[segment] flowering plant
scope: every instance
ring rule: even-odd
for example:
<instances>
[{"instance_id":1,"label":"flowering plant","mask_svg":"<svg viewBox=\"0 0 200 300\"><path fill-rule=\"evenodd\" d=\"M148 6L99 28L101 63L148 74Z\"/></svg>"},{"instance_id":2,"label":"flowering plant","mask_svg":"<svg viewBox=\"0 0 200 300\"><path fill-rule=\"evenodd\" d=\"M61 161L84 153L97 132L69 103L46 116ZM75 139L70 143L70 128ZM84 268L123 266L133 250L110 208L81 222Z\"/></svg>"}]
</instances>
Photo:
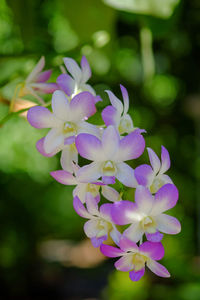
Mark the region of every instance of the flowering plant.
<instances>
[{"instance_id":1,"label":"flowering plant","mask_svg":"<svg viewBox=\"0 0 200 300\"><path fill-rule=\"evenodd\" d=\"M144 275L145 265L157 275L163 277L169 277L170 275L166 268L158 262L164 255L164 248L161 242L164 234L176 234L180 232L181 228L179 221L165 212L176 205L178 198L178 190L169 176L164 173L170 168L170 158L167 149L162 146L161 161L152 149L147 148L151 165L143 164L134 169L126 162L136 159L142 155L145 149L144 129L136 128L128 112L129 106L129 97L126 88L120 84L123 102L110 91L106 91L112 104L103 109L102 114L104 125L98 126L91 124L87 119L96 113L96 103L101 100L87 81L91 76L91 70L87 60L84 56L81 61L81 69L72 58L64 58L64 63L70 75L66 72L58 77L54 86L51 105L52 111L43 106L35 106L29 109L27 117L30 124L36 128L51 128L46 136L39 140L35 146L42 155L49 157L61 152L61 161L62 170L52 171L51 176L62 184L75 186L73 193L73 205L76 212L83 218L87 219L84 228L85 233L95 247L100 247L101 252L107 257L121 257L114 263L117 270L128 272L132 281L137 281ZM28 77L27 82L42 82L32 84L28 89L39 88L45 93L44 82L49 77L49 73L40 73L43 66L40 61L32 75ZM117 181L121 185L135 190L134 201L122 200L123 194L118 192L112 185ZM79 166L79 156L91 161L86 165ZM101 203L102 195L109 203Z\"/></svg>"}]
</instances>

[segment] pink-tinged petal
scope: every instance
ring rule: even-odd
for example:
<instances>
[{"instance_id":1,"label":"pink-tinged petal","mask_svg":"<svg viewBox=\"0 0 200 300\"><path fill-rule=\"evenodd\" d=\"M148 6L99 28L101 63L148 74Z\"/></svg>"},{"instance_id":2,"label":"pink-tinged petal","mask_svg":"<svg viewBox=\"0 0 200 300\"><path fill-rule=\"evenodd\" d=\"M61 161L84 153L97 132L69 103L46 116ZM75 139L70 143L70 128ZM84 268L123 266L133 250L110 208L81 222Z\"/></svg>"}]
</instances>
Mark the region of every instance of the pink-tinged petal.
<instances>
[{"instance_id":1,"label":"pink-tinged petal","mask_svg":"<svg viewBox=\"0 0 200 300\"><path fill-rule=\"evenodd\" d=\"M106 220L111 222L112 221L111 214L112 208L112 204L108 203L104 204L102 204L100 208L100 214L102 218L106 219Z\"/></svg>"},{"instance_id":2,"label":"pink-tinged petal","mask_svg":"<svg viewBox=\"0 0 200 300\"><path fill-rule=\"evenodd\" d=\"M82 203L85 203L85 201L87 190L87 184L78 183L76 187L74 188L73 193L73 197L78 196L78 197Z\"/></svg>"},{"instance_id":3,"label":"pink-tinged petal","mask_svg":"<svg viewBox=\"0 0 200 300\"><path fill-rule=\"evenodd\" d=\"M98 213L98 205L96 200L92 195L91 193L87 193L86 196L86 204L88 212L92 215L98 215L99 211Z\"/></svg>"},{"instance_id":4,"label":"pink-tinged petal","mask_svg":"<svg viewBox=\"0 0 200 300\"><path fill-rule=\"evenodd\" d=\"M98 161L102 154L102 145L100 140L96 137L90 134L88 134L82 133L78 135L75 141L76 146L78 151L81 156L87 159L95 161Z\"/></svg>"},{"instance_id":5,"label":"pink-tinged petal","mask_svg":"<svg viewBox=\"0 0 200 300\"><path fill-rule=\"evenodd\" d=\"M44 149L46 153L50 153L54 151L56 151L57 148L61 148L63 146L64 148L64 137L57 128L54 128L50 130L46 136L44 142Z\"/></svg>"},{"instance_id":6,"label":"pink-tinged petal","mask_svg":"<svg viewBox=\"0 0 200 300\"><path fill-rule=\"evenodd\" d=\"M90 214L89 214L84 206L78 197L76 197L78 196L74 197L73 202L73 206L77 214L84 218L90 218Z\"/></svg>"},{"instance_id":7,"label":"pink-tinged petal","mask_svg":"<svg viewBox=\"0 0 200 300\"><path fill-rule=\"evenodd\" d=\"M158 215L163 212L175 206L178 200L178 190L175 185L171 184L167 184L163 186L162 186L155 195L155 198L153 208L151 214L152 215Z\"/></svg>"},{"instance_id":8,"label":"pink-tinged petal","mask_svg":"<svg viewBox=\"0 0 200 300\"><path fill-rule=\"evenodd\" d=\"M115 176L102 176L102 180L104 184L115 184Z\"/></svg>"},{"instance_id":9,"label":"pink-tinged petal","mask_svg":"<svg viewBox=\"0 0 200 300\"><path fill-rule=\"evenodd\" d=\"M145 269L144 268L138 271L131 270L133 271L129 272L129 276L132 281L139 281L143 276L145 272Z\"/></svg>"},{"instance_id":10,"label":"pink-tinged petal","mask_svg":"<svg viewBox=\"0 0 200 300\"><path fill-rule=\"evenodd\" d=\"M141 252L149 257L154 260L159 260L163 258L164 254L164 249L163 245L159 242L153 242L147 241L145 242L139 246L140 252Z\"/></svg>"},{"instance_id":11,"label":"pink-tinged petal","mask_svg":"<svg viewBox=\"0 0 200 300\"><path fill-rule=\"evenodd\" d=\"M130 240L131 240L136 243L141 239L144 233L144 231L140 224L141 223L135 223L131 225L123 232L123 236Z\"/></svg>"},{"instance_id":12,"label":"pink-tinged petal","mask_svg":"<svg viewBox=\"0 0 200 300\"><path fill-rule=\"evenodd\" d=\"M117 111L113 106L108 106L102 111L101 116L102 114L102 118L106 126L113 125L118 126L118 125L120 121L120 116Z\"/></svg>"},{"instance_id":13,"label":"pink-tinged petal","mask_svg":"<svg viewBox=\"0 0 200 300\"><path fill-rule=\"evenodd\" d=\"M145 141L142 135L135 131L122 138L120 141L119 149L117 155L117 160L121 161L132 160L130 159L135 159L142 155L143 152L145 147Z\"/></svg>"},{"instance_id":14,"label":"pink-tinged petal","mask_svg":"<svg viewBox=\"0 0 200 300\"><path fill-rule=\"evenodd\" d=\"M70 103L70 111L72 115L71 118L74 121L79 121L85 118L85 117L89 117L96 113L96 109L94 100L94 96L89 92L85 91L74 96Z\"/></svg>"},{"instance_id":15,"label":"pink-tinged petal","mask_svg":"<svg viewBox=\"0 0 200 300\"><path fill-rule=\"evenodd\" d=\"M178 234L181 230L181 225L179 221L175 218L166 214L161 214L157 216L156 215L155 220L157 224L157 229L164 233L171 234Z\"/></svg>"},{"instance_id":16,"label":"pink-tinged petal","mask_svg":"<svg viewBox=\"0 0 200 300\"><path fill-rule=\"evenodd\" d=\"M135 195L135 201L139 210L140 211L144 213L144 214L148 216L149 215L153 205L154 201L154 199L149 190L145 187L141 185L140 185L136 188Z\"/></svg>"},{"instance_id":17,"label":"pink-tinged petal","mask_svg":"<svg viewBox=\"0 0 200 300\"><path fill-rule=\"evenodd\" d=\"M50 157L54 156L56 153L60 151L60 150L59 148L55 149L57 150L50 153L46 153L44 149L44 143L45 137L41 138L43 139L38 140L37 144L36 142L36 147L39 153L43 155L43 156Z\"/></svg>"},{"instance_id":18,"label":"pink-tinged petal","mask_svg":"<svg viewBox=\"0 0 200 300\"><path fill-rule=\"evenodd\" d=\"M120 84L120 88L122 93L124 104L124 112L122 113L127 114L129 107L129 98L127 90L124 86Z\"/></svg>"},{"instance_id":19,"label":"pink-tinged petal","mask_svg":"<svg viewBox=\"0 0 200 300\"><path fill-rule=\"evenodd\" d=\"M63 91L58 90L54 92L52 98L52 109L54 113L57 117L63 121L69 121L70 115L69 104L67 99Z\"/></svg>"},{"instance_id":20,"label":"pink-tinged petal","mask_svg":"<svg viewBox=\"0 0 200 300\"><path fill-rule=\"evenodd\" d=\"M154 172L157 173L158 173L158 172L160 169L160 161L158 157L154 151L150 148L147 147L149 157L150 161L152 167Z\"/></svg>"},{"instance_id":21,"label":"pink-tinged petal","mask_svg":"<svg viewBox=\"0 0 200 300\"><path fill-rule=\"evenodd\" d=\"M73 185L77 184L77 181L74 176L70 173L66 171L62 170L58 170L56 171L50 172L51 176L57 181L62 184L67 185Z\"/></svg>"},{"instance_id":22,"label":"pink-tinged petal","mask_svg":"<svg viewBox=\"0 0 200 300\"><path fill-rule=\"evenodd\" d=\"M119 245L119 241L120 241L122 235L121 234L116 228L112 228L114 229L110 232L110 236L116 245Z\"/></svg>"},{"instance_id":23,"label":"pink-tinged petal","mask_svg":"<svg viewBox=\"0 0 200 300\"><path fill-rule=\"evenodd\" d=\"M81 167L77 174L77 179L81 182L91 183L95 181L101 176L100 165L101 164L97 163L94 162L88 165Z\"/></svg>"},{"instance_id":24,"label":"pink-tinged petal","mask_svg":"<svg viewBox=\"0 0 200 300\"><path fill-rule=\"evenodd\" d=\"M135 176L138 183L140 185L148 187L152 184L154 177L154 173L152 169L149 165L145 164L141 165L136 168L135 169Z\"/></svg>"},{"instance_id":25,"label":"pink-tinged petal","mask_svg":"<svg viewBox=\"0 0 200 300\"><path fill-rule=\"evenodd\" d=\"M106 91L109 97L111 103L114 108L116 108L116 109L120 115L121 115L123 111L123 107L122 103L112 92L107 90L108 91Z\"/></svg>"},{"instance_id":26,"label":"pink-tinged petal","mask_svg":"<svg viewBox=\"0 0 200 300\"><path fill-rule=\"evenodd\" d=\"M29 83L33 81L34 81L34 80L38 73L40 73L44 67L45 63L45 59L43 55L32 71L29 75L26 80L27 83Z\"/></svg>"},{"instance_id":27,"label":"pink-tinged petal","mask_svg":"<svg viewBox=\"0 0 200 300\"><path fill-rule=\"evenodd\" d=\"M85 56L83 56L81 60L82 76L82 80L80 80L84 83L88 81L88 80L91 76L91 70L88 62Z\"/></svg>"},{"instance_id":28,"label":"pink-tinged petal","mask_svg":"<svg viewBox=\"0 0 200 300\"><path fill-rule=\"evenodd\" d=\"M73 94L75 87L75 81L67 74L62 74L59 76L58 77L56 81L60 89L64 91L68 96L71 96Z\"/></svg>"},{"instance_id":29,"label":"pink-tinged petal","mask_svg":"<svg viewBox=\"0 0 200 300\"><path fill-rule=\"evenodd\" d=\"M123 251L127 252L129 251L134 252L134 253L139 251L139 248L136 243L130 240L123 236L120 240L120 244L119 242L120 247Z\"/></svg>"},{"instance_id":30,"label":"pink-tinged petal","mask_svg":"<svg viewBox=\"0 0 200 300\"><path fill-rule=\"evenodd\" d=\"M72 145L66 145L62 152L60 162L63 169L71 173L73 173L74 170L73 169L72 162L78 163L78 153L76 148L74 144L70 144Z\"/></svg>"},{"instance_id":31,"label":"pink-tinged petal","mask_svg":"<svg viewBox=\"0 0 200 300\"><path fill-rule=\"evenodd\" d=\"M158 231L154 233L148 233L146 232L145 234L148 241L153 242L160 242L162 240L163 236L163 234L162 234Z\"/></svg>"},{"instance_id":32,"label":"pink-tinged petal","mask_svg":"<svg viewBox=\"0 0 200 300\"><path fill-rule=\"evenodd\" d=\"M52 73L52 70L47 70L45 71L44 71L40 73L36 76L35 81L39 83L40 82L46 82L50 77Z\"/></svg>"},{"instance_id":33,"label":"pink-tinged petal","mask_svg":"<svg viewBox=\"0 0 200 300\"><path fill-rule=\"evenodd\" d=\"M32 83L31 86L33 89L39 93L48 94L50 94L57 90L58 90L59 87L58 86L56 83Z\"/></svg>"},{"instance_id":34,"label":"pink-tinged petal","mask_svg":"<svg viewBox=\"0 0 200 300\"><path fill-rule=\"evenodd\" d=\"M30 108L27 115L27 119L28 121L31 125L32 126L36 128L47 128L56 127L57 125L57 120L53 114L45 107L39 106L35 106Z\"/></svg>"},{"instance_id":35,"label":"pink-tinged petal","mask_svg":"<svg viewBox=\"0 0 200 300\"><path fill-rule=\"evenodd\" d=\"M117 166L117 171L116 175L115 175L118 180L126 186L135 188L138 185L136 180L135 178L134 171L128 164L124 163L118 163Z\"/></svg>"},{"instance_id":36,"label":"pink-tinged petal","mask_svg":"<svg viewBox=\"0 0 200 300\"><path fill-rule=\"evenodd\" d=\"M107 186L103 186L102 189L102 193L103 197L110 201L115 202L121 200L121 196L120 195L114 188Z\"/></svg>"},{"instance_id":37,"label":"pink-tinged petal","mask_svg":"<svg viewBox=\"0 0 200 300\"><path fill-rule=\"evenodd\" d=\"M170 273L168 271L164 266L157 262L153 260L149 260L148 262L147 260L147 267L154 273L158 276L163 277L170 277Z\"/></svg>"},{"instance_id":38,"label":"pink-tinged petal","mask_svg":"<svg viewBox=\"0 0 200 300\"><path fill-rule=\"evenodd\" d=\"M137 221L138 214L136 205L133 202L125 200L120 201L116 202L112 205L111 214L112 212L112 219L115 224L119 225L123 225L130 224L133 222Z\"/></svg>"},{"instance_id":39,"label":"pink-tinged petal","mask_svg":"<svg viewBox=\"0 0 200 300\"><path fill-rule=\"evenodd\" d=\"M87 236L87 237L92 238L97 236L95 235L97 235L99 231L98 226L98 220L96 219L92 219L88 221L84 224L84 231Z\"/></svg>"},{"instance_id":40,"label":"pink-tinged petal","mask_svg":"<svg viewBox=\"0 0 200 300\"><path fill-rule=\"evenodd\" d=\"M103 242L107 240L107 235L97 238L95 237L91 238L91 240L93 247L98 248Z\"/></svg>"},{"instance_id":41,"label":"pink-tinged petal","mask_svg":"<svg viewBox=\"0 0 200 300\"><path fill-rule=\"evenodd\" d=\"M80 68L76 62L76 61L71 58L66 57L62 60L64 60L64 63L69 73L70 73L77 83L80 83L81 82L82 72Z\"/></svg>"},{"instance_id":42,"label":"pink-tinged petal","mask_svg":"<svg viewBox=\"0 0 200 300\"><path fill-rule=\"evenodd\" d=\"M100 247L100 249L103 254L104 255L108 257L115 257L122 256L124 253L121 249L111 246L103 244Z\"/></svg>"},{"instance_id":43,"label":"pink-tinged petal","mask_svg":"<svg viewBox=\"0 0 200 300\"><path fill-rule=\"evenodd\" d=\"M74 143L75 141L75 136L71 136L64 139L64 145L70 145Z\"/></svg>"},{"instance_id":44,"label":"pink-tinged petal","mask_svg":"<svg viewBox=\"0 0 200 300\"><path fill-rule=\"evenodd\" d=\"M106 160L113 160L115 154L118 149L120 140L120 137L118 132L114 126L110 125L104 131L102 137L102 151L103 151L106 158Z\"/></svg>"},{"instance_id":45,"label":"pink-tinged petal","mask_svg":"<svg viewBox=\"0 0 200 300\"><path fill-rule=\"evenodd\" d=\"M122 271L126 272L131 270L132 268L133 270L133 263L132 261L133 259L131 255L126 255L124 256L123 256L119 259L116 261L114 265L116 269Z\"/></svg>"},{"instance_id":46,"label":"pink-tinged petal","mask_svg":"<svg viewBox=\"0 0 200 300\"><path fill-rule=\"evenodd\" d=\"M163 146L161 146L161 165L160 174L162 174L166 172L170 167L170 158L169 153L165 147Z\"/></svg>"}]
</instances>

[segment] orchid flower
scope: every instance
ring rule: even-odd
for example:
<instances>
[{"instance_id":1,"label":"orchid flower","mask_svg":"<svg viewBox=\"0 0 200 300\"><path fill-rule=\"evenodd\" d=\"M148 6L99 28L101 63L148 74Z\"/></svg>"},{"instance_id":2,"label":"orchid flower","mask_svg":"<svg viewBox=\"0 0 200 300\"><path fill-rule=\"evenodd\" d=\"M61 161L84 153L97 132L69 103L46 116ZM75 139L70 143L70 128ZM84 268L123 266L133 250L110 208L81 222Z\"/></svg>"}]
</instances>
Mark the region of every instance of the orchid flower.
<instances>
[{"instance_id":1,"label":"orchid flower","mask_svg":"<svg viewBox=\"0 0 200 300\"><path fill-rule=\"evenodd\" d=\"M54 179L62 184L67 185L76 185L75 189L73 191L73 197L78 196L78 197L82 203L86 203L86 196L88 192L92 194L93 198L94 197L100 196L99 190L101 185L103 185L104 184L99 181L100 182L90 183L81 183L77 174L80 167L76 164L72 163L72 165L74 176L73 174L69 172L64 170L60 170L54 171L50 173L51 175Z\"/></svg>"},{"instance_id":2,"label":"orchid flower","mask_svg":"<svg viewBox=\"0 0 200 300\"><path fill-rule=\"evenodd\" d=\"M91 75L91 70L88 62L85 56L83 56L81 62L81 69L76 62L76 61L71 58L65 57L64 59L64 63L68 71L71 75L71 76L65 73L66 74L61 74L57 79L57 83L60 88L61 89L65 92L67 96L72 97L73 97L79 93L85 91L89 91L92 95L96 96L96 94L94 90L90 85L85 83L90 79ZM100 97L95 97L95 102L100 101Z\"/></svg>"},{"instance_id":3,"label":"orchid flower","mask_svg":"<svg viewBox=\"0 0 200 300\"><path fill-rule=\"evenodd\" d=\"M115 268L120 271L129 272L130 279L133 281L137 281L141 279L145 272L145 264L152 272L161 277L170 277L169 273L165 267L159 263L157 261L163 258L164 254L164 249L161 243L154 243L147 241L142 244L138 247L136 243L122 236L119 243L120 248L115 247L103 244L100 247L101 252L108 257L122 257L115 262Z\"/></svg>"},{"instance_id":4,"label":"orchid flower","mask_svg":"<svg viewBox=\"0 0 200 300\"><path fill-rule=\"evenodd\" d=\"M91 193L86 193L86 204L87 210L85 207L77 196L74 197L73 204L75 210L80 216L89 220L85 223L84 228L85 234L90 238L92 243L94 247L98 247L105 241L110 237L117 245L121 236L120 232L117 229L111 218L110 212L112 204L107 203L102 205L98 210L98 203L101 197L94 198Z\"/></svg>"},{"instance_id":5,"label":"orchid flower","mask_svg":"<svg viewBox=\"0 0 200 300\"><path fill-rule=\"evenodd\" d=\"M135 170L135 176L137 181L139 185L142 185L148 187L152 193L156 193L157 192L159 188L168 183L173 183L171 179L168 175L164 174L170 167L170 159L169 154L167 150L163 145L161 148L161 162L156 154L151 148L147 148L151 166L145 164L138 166Z\"/></svg>"},{"instance_id":6,"label":"orchid flower","mask_svg":"<svg viewBox=\"0 0 200 300\"><path fill-rule=\"evenodd\" d=\"M111 91L106 91L109 97L110 101L112 105L107 106L102 112L102 118L106 125L107 126L112 125L116 127L119 131L120 135L125 133L129 133L137 129L133 126L133 122L129 114L127 113L129 108L129 98L128 93L125 87L121 85L120 86L120 87L122 94L124 105L122 103Z\"/></svg>"},{"instance_id":7,"label":"orchid flower","mask_svg":"<svg viewBox=\"0 0 200 300\"><path fill-rule=\"evenodd\" d=\"M48 94L53 93L56 89L57 91L58 87L56 83L46 83L46 81L50 78L52 71L53 70L50 70L42 71L45 65L45 59L43 55L40 60L26 79L23 87L20 91L19 96L21 97L26 95L27 94L31 94L36 98L42 103L44 103L43 99L37 94L39 93L44 94Z\"/></svg>"},{"instance_id":8,"label":"orchid flower","mask_svg":"<svg viewBox=\"0 0 200 300\"><path fill-rule=\"evenodd\" d=\"M77 95L69 102L63 91L58 90L53 93L52 102L52 108L53 112L50 112L46 107L36 106L29 109L27 117L28 120L31 125L36 128L52 128L48 133L44 139L43 143L44 151L48 154L52 153L56 153L63 149L64 149L65 145L73 144L75 140L76 135L82 132L88 132L94 134L98 136L99 129L95 126L86 122L85 119L91 116L96 112L96 108L94 102L94 97L91 93L87 92L83 92Z\"/></svg>"},{"instance_id":9,"label":"orchid flower","mask_svg":"<svg viewBox=\"0 0 200 300\"><path fill-rule=\"evenodd\" d=\"M136 187L137 183L134 176L134 170L127 164L123 162L125 161L138 158L144 151L145 143L143 136L141 135L139 131L135 131L124 137L120 141L120 137L118 132L114 126L110 125L103 132L101 140L95 136L90 134L84 133L78 135L75 141L76 146L78 151L81 156L89 160L94 161L88 165L82 167L78 172L79 179L83 182L95 182L98 178L102 177L102 181L107 184L111 184L115 182L115 177L125 185L132 187Z\"/></svg>"},{"instance_id":10,"label":"orchid flower","mask_svg":"<svg viewBox=\"0 0 200 300\"><path fill-rule=\"evenodd\" d=\"M144 233L145 233L148 240L154 242L158 242L162 239L163 235L160 231L164 233L171 234L175 234L179 233L181 229L181 225L177 219L173 217L163 213L176 205L178 198L178 191L176 187L172 184L166 184L158 190L154 197L146 187L142 186L137 186L135 194L135 203L128 201L122 201L114 203L112 207L112 218L115 224L122 225L131 224L123 233L124 236L130 239L135 242L137 242L142 238Z\"/></svg>"}]
</instances>

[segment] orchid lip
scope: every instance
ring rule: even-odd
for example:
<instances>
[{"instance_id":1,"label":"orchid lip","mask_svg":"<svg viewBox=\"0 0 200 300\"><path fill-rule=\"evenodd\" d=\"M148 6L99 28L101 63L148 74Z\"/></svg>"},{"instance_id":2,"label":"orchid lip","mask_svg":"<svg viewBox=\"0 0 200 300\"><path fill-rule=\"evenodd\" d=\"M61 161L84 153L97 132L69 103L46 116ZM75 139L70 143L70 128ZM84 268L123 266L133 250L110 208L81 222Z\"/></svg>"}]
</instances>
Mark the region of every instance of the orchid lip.
<instances>
[{"instance_id":1,"label":"orchid lip","mask_svg":"<svg viewBox=\"0 0 200 300\"><path fill-rule=\"evenodd\" d=\"M156 231L156 225L154 220L152 220L154 219L148 216L146 216L146 217L142 219L141 224L142 228L146 231L145 232L151 233L155 233Z\"/></svg>"},{"instance_id":2,"label":"orchid lip","mask_svg":"<svg viewBox=\"0 0 200 300\"><path fill-rule=\"evenodd\" d=\"M116 167L114 163L112 161L108 160L109 161L104 162L102 169L104 175L107 176L112 176L116 174Z\"/></svg>"},{"instance_id":3,"label":"orchid lip","mask_svg":"<svg viewBox=\"0 0 200 300\"><path fill-rule=\"evenodd\" d=\"M120 135L121 134L128 132L131 132L132 130L132 125L130 120L125 119L122 117L120 121L119 127L118 127Z\"/></svg>"},{"instance_id":4,"label":"orchid lip","mask_svg":"<svg viewBox=\"0 0 200 300\"><path fill-rule=\"evenodd\" d=\"M65 122L63 126L63 133L67 136L71 136L76 134L76 127L74 123L70 122Z\"/></svg>"}]
</instances>

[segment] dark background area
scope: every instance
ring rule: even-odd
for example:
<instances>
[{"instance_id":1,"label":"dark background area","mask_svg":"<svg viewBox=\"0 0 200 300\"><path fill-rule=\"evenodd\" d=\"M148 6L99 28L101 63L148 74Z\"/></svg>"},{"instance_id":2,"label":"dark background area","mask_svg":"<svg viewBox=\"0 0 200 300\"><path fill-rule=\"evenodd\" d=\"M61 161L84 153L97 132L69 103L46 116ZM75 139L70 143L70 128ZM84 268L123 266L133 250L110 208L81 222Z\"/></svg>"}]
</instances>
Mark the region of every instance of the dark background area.
<instances>
[{"instance_id":1,"label":"dark background area","mask_svg":"<svg viewBox=\"0 0 200 300\"><path fill-rule=\"evenodd\" d=\"M163 144L170 152L172 164L169 174L180 191L179 204L170 212L182 222L182 231L178 236L164 236L165 257L162 262L169 270L172 275L170 279L161 279L148 271L140 282L134 283L129 280L128 274L114 270L113 260L104 260L98 250L93 249L83 233L83 221L74 211L72 205L72 187L61 186L50 177L49 172L60 168L59 157L49 158L42 157L36 150L35 143L46 131L33 129L23 117L17 116L11 119L0 128L0 196L0 299L43 299L74 300L78 299L141 300L200 300L200 294L200 75L200 2L196 0L191 1L161 0L121 1L122 8L116 9L120 1L114 0L43 0L0 0L0 119L7 114L17 83L24 81L42 55L46 57L46 69L55 69L50 81L55 81L60 72L63 57L68 56L80 62L81 56L85 55L90 63L93 75L90 82L105 101L98 104L99 112L92 120L98 124L102 123L100 111L109 103L104 90L111 89L121 99L119 84L123 84L128 90L130 98L130 113L133 118L134 125L147 130L146 145L153 148L160 156L160 148ZM17 99L16 104L20 107L32 98ZM148 163L147 151L137 162ZM45 97L46 102L51 99L50 95ZM130 5L124 8L125 2Z\"/></svg>"}]
</instances>

